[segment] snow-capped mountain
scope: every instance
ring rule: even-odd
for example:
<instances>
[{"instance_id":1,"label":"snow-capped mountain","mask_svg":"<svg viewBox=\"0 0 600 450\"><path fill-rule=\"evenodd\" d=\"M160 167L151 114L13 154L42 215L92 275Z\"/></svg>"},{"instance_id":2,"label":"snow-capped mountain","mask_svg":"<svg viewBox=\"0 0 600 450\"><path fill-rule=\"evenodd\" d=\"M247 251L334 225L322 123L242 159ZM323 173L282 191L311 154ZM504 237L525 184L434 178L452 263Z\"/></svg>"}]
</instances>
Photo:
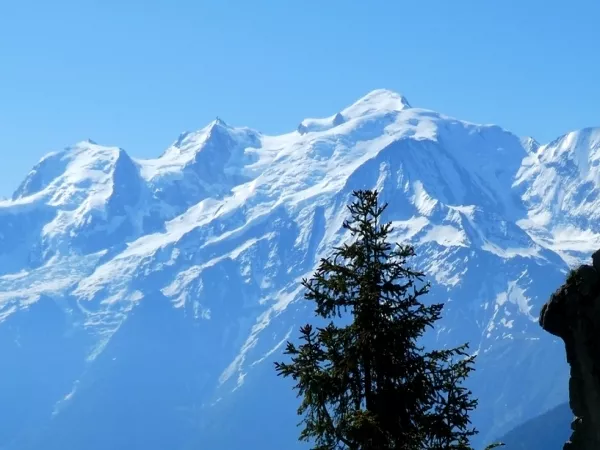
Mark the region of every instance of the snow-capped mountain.
<instances>
[{"instance_id":1,"label":"snow-capped mountain","mask_svg":"<svg viewBox=\"0 0 600 450\"><path fill-rule=\"evenodd\" d=\"M379 188L397 239L415 244L418 256L414 264L427 273L433 285L430 299L447 303L441 326L429 337L440 345L469 341L479 357L471 385L481 404L473 419L487 441L567 400L567 370L561 344L544 334L536 322L539 310L552 291L560 285L569 266L588 259L599 246L600 128L570 133L544 146L495 126L473 124L411 106L404 97L386 90L375 90L352 105L324 119L304 119L294 132L274 137L250 129L232 127L219 119L197 132L183 133L158 159L136 160L122 150L86 141L41 159L9 200L0 202L0 356L0 449L188 449L295 448L297 401L287 382L276 377L272 365L283 345L313 313L301 299L300 279L310 275L327 250L347 238L342 229L352 189Z\"/></svg>"}]
</instances>

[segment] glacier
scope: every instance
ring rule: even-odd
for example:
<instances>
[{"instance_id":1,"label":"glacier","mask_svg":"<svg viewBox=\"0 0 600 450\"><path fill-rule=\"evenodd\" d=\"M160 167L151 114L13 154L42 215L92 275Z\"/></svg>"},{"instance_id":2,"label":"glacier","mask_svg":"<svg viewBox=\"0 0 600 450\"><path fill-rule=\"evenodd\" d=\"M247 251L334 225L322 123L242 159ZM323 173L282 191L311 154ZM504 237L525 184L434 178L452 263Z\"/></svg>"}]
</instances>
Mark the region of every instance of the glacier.
<instances>
[{"instance_id":1,"label":"glacier","mask_svg":"<svg viewBox=\"0 0 600 450\"><path fill-rule=\"evenodd\" d=\"M429 299L446 303L441 324L427 338L437 345L453 345L468 341L477 358L476 371L468 383L481 402L472 419L481 432L477 443L488 442L524 422L566 401L568 373L561 343L544 334L537 322L539 309L552 292L561 284L569 268L588 260L600 244L600 127L571 132L545 145L493 125L478 125L412 106L402 95L380 88L327 118L305 118L292 132L274 137L248 128L232 127L219 118L198 131L184 133L156 159L135 159L118 147L106 147L89 140L46 156L32 169L10 199L0 201L0 415L0 449L188 449L305 448L297 442L297 401L287 382L276 377L272 366L283 346L313 314L302 298L300 279L309 276L331 247L349 238L342 228L352 190L377 188L389 206L386 219L394 223L394 240L413 243L418 253L414 263L433 282Z\"/></svg>"}]
</instances>

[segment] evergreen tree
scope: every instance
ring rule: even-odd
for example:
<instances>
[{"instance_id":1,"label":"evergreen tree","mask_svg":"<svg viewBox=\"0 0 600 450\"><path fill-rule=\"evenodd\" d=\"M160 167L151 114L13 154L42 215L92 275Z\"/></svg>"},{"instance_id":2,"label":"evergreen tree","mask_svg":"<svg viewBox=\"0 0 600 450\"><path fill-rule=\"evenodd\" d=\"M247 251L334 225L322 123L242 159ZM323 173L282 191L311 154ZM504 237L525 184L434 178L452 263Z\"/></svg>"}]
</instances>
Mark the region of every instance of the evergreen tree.
<instances>
[{"instance_id":1,"label":"evergreen tree","mask_svg":"<svg viewBox=\"0 0 600 450\"><path fill-rule=\"evenodd\" d=\"M323 260L311 280L303 280L306 299L314 302L316 315L328 320L328 324L319 328L308 324L301 328L301 346L288 342L285 354L290 356L291 363L275 363L278 374L296 381L295 388L302 399L298 414L304 416L300 440L315 442L314 450L381 450L470 449L469 439L477 433L469 422L469 414L476 406L477 402L462 384L472 370L474 358L468 355L466 344L457 348L427 351L419 343L420 338L441 316L442 304L426 305L419 300L430 288L423 281L423 274L409 268L408 261L415 254L412 246L389 244L388 238L392 228L390 223L381 223L381 216L387 205L379 206L377 191L355 191L353 203L349 205L350 219L343 224L353 237L352 242L335 248L331 256ZM335 318L351 318L350 324L343 325Z\"/></svg>"}]
</instances>

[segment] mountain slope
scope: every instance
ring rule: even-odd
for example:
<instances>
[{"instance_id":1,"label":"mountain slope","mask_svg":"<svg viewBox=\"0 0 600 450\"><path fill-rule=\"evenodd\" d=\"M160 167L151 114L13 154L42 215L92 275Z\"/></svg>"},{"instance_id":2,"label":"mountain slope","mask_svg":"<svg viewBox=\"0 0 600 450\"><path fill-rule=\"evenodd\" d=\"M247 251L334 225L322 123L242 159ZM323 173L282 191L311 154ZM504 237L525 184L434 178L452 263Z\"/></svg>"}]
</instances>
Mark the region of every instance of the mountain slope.
<instances>
[{"instance_id":1,"label":"mountain slope","mask_svg":"<svg viewBox=\"0 0 600 450\"><path fill-rule=\"evenodd\" d=\"M189 448L203 444L211 448L288 447L296 440L295 400L284 381L276 380L271 366L283 344L312 313L301 300L300 280L311 273L327 250L348 238L341 228L352 189L380 188L398 240L412 242L417 249L416 265L428 274L433 284L430 300L447 302L442 323L428 342L446 345L469 341L479 356L471 386L482 405L473 418L486 441L566 400L567 370L561 344L544 335L536 322L540 307L563 279L569 265L587 258L600 244L595 215L598 130L584 130L543 146L495 126L471 124L410 105L403 96L378 89L327 119L304 119L296 131L276 137L228 125L218 119L199 132L185 133L157 160L135 160L122 150L85 142L43 159L26 178L11 200L0 203L0 330L0 351L5 355L0 372L0 418L15 417L9 405L18 400L21 416L0 438L0 448L38 449L113 448ZM42 336L35 324L46 307L54 311L47 338ZM45 375L48 354L63 354L62 370ZM23 376L42 393L33 399L19 379ZM23 348L20 337L30 336Z\"/></svg>"},{"instance_id":2,"label":"mountain slope","mask_svg":"<svg viewBox=\"0 0 600 450\"><path fill-rule=\"evenodd\" d=\"M499 440L505 444L505 450L534 450L536 449L559 450L563 448L564 443L568 441L571 435L570 424L573 419L573 414L567 403L558 406L543 414L528 421L512 430Z\"/></svg>"}]
</instances>

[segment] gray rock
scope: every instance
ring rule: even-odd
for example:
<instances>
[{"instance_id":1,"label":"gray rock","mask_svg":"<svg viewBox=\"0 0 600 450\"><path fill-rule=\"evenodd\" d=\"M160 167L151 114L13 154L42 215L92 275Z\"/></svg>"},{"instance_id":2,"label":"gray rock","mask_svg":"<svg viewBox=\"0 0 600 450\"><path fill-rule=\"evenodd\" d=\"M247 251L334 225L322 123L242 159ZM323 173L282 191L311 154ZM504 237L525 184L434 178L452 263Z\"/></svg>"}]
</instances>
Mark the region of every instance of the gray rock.
<instances>
[{"instance_id":1,"label":"gray rock","mask_svg":"<svg viewBox=\"0 0 600 450\"><path fill-rule=\"evenodd\" d=\"M544 330L563 339L565 343L567 359L570 365L570 379L569 386L570 406L575 417L571 427L573 431L570 439L564 446L564 450L600 450L600 251L593 254L593 266L584 265L570 273L564 285L555 292L541 310L540 324Z\"/></svg>"}]
</instances>

